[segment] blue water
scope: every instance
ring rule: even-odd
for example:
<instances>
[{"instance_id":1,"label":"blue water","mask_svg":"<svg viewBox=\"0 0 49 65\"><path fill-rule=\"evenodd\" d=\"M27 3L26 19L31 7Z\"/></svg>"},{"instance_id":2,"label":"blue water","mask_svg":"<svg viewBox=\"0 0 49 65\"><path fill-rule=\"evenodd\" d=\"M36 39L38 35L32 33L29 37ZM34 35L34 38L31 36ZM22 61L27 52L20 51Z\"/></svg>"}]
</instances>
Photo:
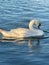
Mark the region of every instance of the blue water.
<instances>
[{"instance_id":1,"label":"blue water","mask_svg":"<svg viewBox=\"0 0 49 65\"><path fill-rule=\"evenodd\" d=\"M40 20L42 24L41 29L44 30L49 31L49 0L0 0L0 28L6 30L15 29L13 28L23 27L28 28L28 24L31 19L35 19ZM6 42L8 41L0 41L0 65L49 65L49 38L46 39L36 40L27 39L29 40L20 41L10 42L12 41ZM49 35L49 33L44 34L47 36Z\"/></svg>"}]
</instances>

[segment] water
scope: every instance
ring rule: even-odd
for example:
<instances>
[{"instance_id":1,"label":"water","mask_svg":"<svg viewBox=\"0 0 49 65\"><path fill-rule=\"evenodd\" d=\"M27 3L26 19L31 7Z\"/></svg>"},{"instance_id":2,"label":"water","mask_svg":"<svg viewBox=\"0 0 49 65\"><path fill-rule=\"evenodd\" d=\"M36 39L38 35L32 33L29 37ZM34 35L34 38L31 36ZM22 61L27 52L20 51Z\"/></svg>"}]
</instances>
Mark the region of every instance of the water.
<instances>
[{"instance_id":1,"label":"water","mask_svg":"<svg viewBox=\"0 0 49 65\"><path fill-rule=\"evenodd\" d=\"M23 27L28 28L28 24L31 19L36 19L40 20L42 24L41 29L44 30L49 31L49 0L0 0L0 28L5 29L3 30L8 30L20 27ZM13 41L15 42L10 41L8 42L3 40L2 43L0 40L0 65L49 65L49 38L46 39L36 40L27 39L29 40L19 41ZM49 33L44 34L47 36L49 35Z\"/></svg>"}]
</instances>

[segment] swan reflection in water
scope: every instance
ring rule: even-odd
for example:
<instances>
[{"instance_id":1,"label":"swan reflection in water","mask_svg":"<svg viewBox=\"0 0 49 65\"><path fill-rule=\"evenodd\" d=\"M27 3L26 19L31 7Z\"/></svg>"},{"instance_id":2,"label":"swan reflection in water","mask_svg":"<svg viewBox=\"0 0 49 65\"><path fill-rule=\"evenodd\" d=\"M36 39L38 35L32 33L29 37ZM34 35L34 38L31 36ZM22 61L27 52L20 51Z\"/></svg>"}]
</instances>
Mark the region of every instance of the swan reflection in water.
<instances>
[{"instance_id":1,"label":"swan reflection in water","mask_svg":"<svg viewBox=\"0 0 49 65\"><path fill-rule=\"evenodd\" d=\"M40 39L22 39L24 40L20 40L16 42L14 42L15 45L22 46L26 48L27 46L28 50L27 52L39 52L40 48Z\"/></svg>"},{"instance_id":2,"label":"swan reflection in water","mask_svg":"<svg viewBox=\"0 0 49 65\"><path fill-rule=\"evenodd\" d=\"M24 46L22 45L27 44L29 48L35 47L39 46L40 42L40 39L38 38L35 39L31 38L26 38L22 39L24 38L20 39L18 39L10 38L12 39L8 38L1 38L0 41L3 42L12 42L16 45Z\"/></svg>"},{"instance_id":3,"label":"swan reflection in water","mask_svg":"<svg viewBox=\"0 0 49 65\"><path fill-rule=\"evenodd\" d=\"M28 41L28 46L30 47L34 47L39 45L40 43L40 39L37 39L33 40L35 39L31 39L29 40Z\"/></svg>"}]
</instances>

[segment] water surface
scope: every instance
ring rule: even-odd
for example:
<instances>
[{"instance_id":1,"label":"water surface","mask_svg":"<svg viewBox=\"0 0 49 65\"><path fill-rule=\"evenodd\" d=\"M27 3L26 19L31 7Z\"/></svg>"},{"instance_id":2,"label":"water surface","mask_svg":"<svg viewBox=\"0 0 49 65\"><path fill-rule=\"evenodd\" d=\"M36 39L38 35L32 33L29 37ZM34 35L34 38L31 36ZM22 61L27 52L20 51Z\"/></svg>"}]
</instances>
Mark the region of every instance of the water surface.
<instances>
[{"instance_id":1,"label":"water surface","mask_svg":"<svg viewBox=\"0 0 49 65\"><path fill-rule=\"evenodd\" d=\"M28 24L31 19L36 19L40 20L42 24L41 29L44 30L49 31L49 0L0 0L0 28L1 28L5 30L16 29L14 28L23 27L28 28ZM2 43L0 40L0 65L49 65L49 38L45 39L37 40L32 40L30 39L22 41L8 42L3 40ZM47 35L48 37L49 33L45 33L46 37Z\"/></svg>"}]
</instances>

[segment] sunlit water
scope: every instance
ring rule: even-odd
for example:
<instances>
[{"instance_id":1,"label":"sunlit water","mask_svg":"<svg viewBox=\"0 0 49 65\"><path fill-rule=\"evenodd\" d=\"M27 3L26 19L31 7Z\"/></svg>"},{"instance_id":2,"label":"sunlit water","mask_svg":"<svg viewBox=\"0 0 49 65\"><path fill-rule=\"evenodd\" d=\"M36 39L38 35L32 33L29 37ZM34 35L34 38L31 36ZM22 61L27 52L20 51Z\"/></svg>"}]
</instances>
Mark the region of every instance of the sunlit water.
<instances>
[{"instance_id":1,"label":"sunlit water","mask_svg":"<svg viewBox=\"0 0 49 65\"><path fill-rule=\"evenodd\" d=\"M14 28L23 27L28 28L28 24L31 19L36 19L40 20L42 24L41 29L44 30L49 31L49 0L0 0L0 28L4 29L5 30L16 29ZM29 40L20 41L16 40L12 41L8 41L10 42L4 40L0 41L0 65L49 65L49 38L46 39L36 40L27 39ZM46 37L47 35L48 37L49 33L45 33Z\"/></svg>"}]
</instances>

